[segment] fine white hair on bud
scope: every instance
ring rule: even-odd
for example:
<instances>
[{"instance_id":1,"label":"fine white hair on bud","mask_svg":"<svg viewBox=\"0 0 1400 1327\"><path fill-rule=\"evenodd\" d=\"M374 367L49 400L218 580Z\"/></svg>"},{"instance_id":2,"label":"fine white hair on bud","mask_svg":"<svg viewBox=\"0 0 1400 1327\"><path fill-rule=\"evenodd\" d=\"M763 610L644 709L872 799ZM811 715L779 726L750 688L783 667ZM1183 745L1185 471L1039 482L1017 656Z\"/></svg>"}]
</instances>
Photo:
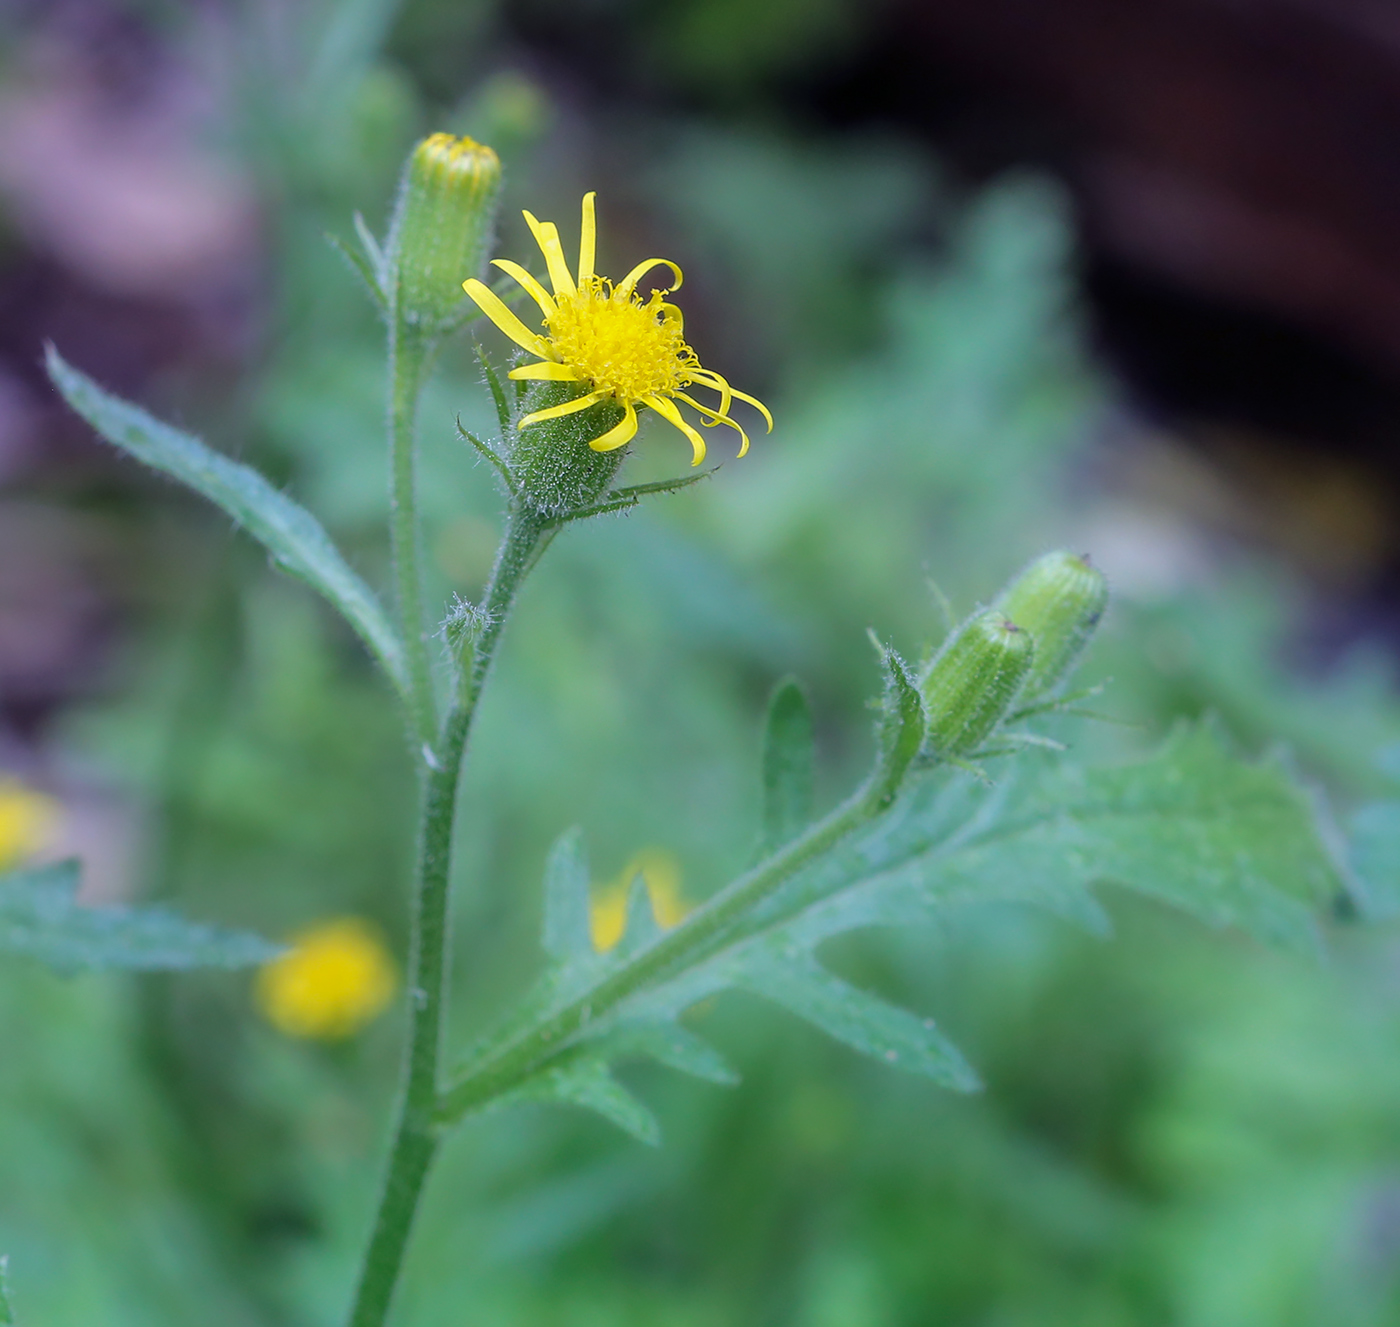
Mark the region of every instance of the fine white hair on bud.
<instances>
[{"instance_id":1,"label":"fine white hair on bud","mask_svg":"<svg viewBox=\"0 0 1400 1327\"><path fill-rule=\"evenodd\" d=\"M928 716L927 746L935 757L952 760L974 754L1011 709L1033 664L1036 652L1032 636L1000 610L990 609L975 614L954 633L928 667L921 684Z\"/></svg>"},{"instance_id":2,"label":"fine white hair on bud","mask_svg":"<svg viewBox=\"0 0 1400 1327\"><path fill-rule=\"evenodd\" d=\"M482 272L493 233L501 173L500 161L492 148L466 137L437 132L417 143L406 164L390 229L388 251L393 289L389 292L396 315L406 326L432 338L451 327L463 304L462 282Z\"/></svg>"},{"instance_id":3,"label":"fine white hair on bud","mask_svg":"<svg viewBox=\"0 0 1400 1327\"><path fill-rule=\"evenodd\" d=\"M1062 550L1047 553L1031 563L1004 591L996 606L1035 638L1035 659L1025 683L1024 694L1028 700L1051 693L1069 676L1108 605L1109 593L1106 576L1085 557Z\"/></svg>"}]
</instances>

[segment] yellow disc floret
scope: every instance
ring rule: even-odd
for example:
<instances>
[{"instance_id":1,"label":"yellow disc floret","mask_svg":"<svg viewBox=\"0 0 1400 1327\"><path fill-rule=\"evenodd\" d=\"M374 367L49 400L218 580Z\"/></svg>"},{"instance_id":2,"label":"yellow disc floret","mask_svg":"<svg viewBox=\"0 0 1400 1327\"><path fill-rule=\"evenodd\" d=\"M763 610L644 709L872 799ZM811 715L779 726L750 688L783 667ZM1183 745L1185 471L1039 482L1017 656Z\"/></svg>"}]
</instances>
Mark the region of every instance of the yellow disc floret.
<instances>
[{"instance_id":1,"label":"yellow disc floret","mask_svg":"<svg viewBox=\"0 0 1400 1327\"><path fill-rule=\"evenodd\" d=\"M697 357L684 340L681 311L666 303L661 291L653 292L650 301L643 305L634 292L624 295L596 277L571 297L556 301L556 312L546 320L550 342L564 363L576 368L587 381L621 401L639 401L654 393L673 395L692 382L687 370L700 367Z\"/></svg>"},{"instance_id":2,"label":"yellow disc floret","mask_svg":"<svg viewBox=\"0 0 1400 1327\"><path fill-rule=\"evenodd\" d=\"M733 400L747 401L762 414L771 432L772 416L760 401L733 388L720 374L704 368L684 337L682 312L664 298L680 287L683 278L678 266L665 259L646 259L615 285L594 273L596 230L594 193L583 199L582 230L577 275L570 271L555 223L540 223L528 210L523 214L545 258L552 293L522 266L504 258L494 261L533 297L544 318L544 333L532 332L484 283L471 278L463 288L494 323L522 348L539 357L539 362L518 366L508 375L515 380L577 382L592 388L574 399L527 415L520 423L521 428L610 400L624 409L624 419L589 445L604 452L627 445L638 431L637 406L648 406L688 437L696 466L705 458L706 446L699 433L680 415L677 400L699 412L705 425L724 424L741 434L740 457L748 450L749 437L729 413ZM659 266L670 268L674 284L643 299L635 290L642 277ZM706 406L684 390L697 383L720 394L717 406Z\"/></svg>"}]
</instances>

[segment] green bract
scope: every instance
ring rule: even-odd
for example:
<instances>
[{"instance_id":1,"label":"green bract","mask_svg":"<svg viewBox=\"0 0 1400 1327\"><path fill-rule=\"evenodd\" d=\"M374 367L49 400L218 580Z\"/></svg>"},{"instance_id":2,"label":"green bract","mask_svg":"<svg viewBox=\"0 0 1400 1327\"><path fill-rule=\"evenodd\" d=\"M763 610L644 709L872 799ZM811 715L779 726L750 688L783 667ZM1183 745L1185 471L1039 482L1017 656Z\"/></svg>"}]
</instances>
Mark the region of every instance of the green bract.
<instances>
[{"instance_id":1,"label":"green bract","mask_svg":"<svg viewBox=\"0 0 1400 1327\"><path fill-rule=\"evenodd\" d=\"M593 506L604 498L625 457L625 450L597 451L589 443L622 419L622 408L611 402L598 402L583 412L552 418L521 429L518 418L512 422L508 447L508 463L522 501L541 514L556 516ZM538 383L521 392L520 416L583 395L583 387L569 383Z\"/></svg>"}]
</instances>

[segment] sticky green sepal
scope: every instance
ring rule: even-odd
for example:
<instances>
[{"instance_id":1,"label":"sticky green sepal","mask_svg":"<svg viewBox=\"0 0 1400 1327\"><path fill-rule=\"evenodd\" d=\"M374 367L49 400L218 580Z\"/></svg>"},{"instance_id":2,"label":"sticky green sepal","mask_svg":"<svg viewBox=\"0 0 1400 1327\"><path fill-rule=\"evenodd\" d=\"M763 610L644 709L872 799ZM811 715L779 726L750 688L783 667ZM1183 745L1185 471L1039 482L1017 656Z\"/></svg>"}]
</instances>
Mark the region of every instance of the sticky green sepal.
<instances>
[{"instance_id":1,"label":"sticky green sepal","mask_svg":"<svg viewBox=\"0 0 1400 1327\"><path fill-rule=\"evenodd\" d=\"M510 430L507 462L519 498L544 517L559 517L589 509L605 499L628 448L595 451L590 445L623 419L623 408L610 401L597 402L584 410L520 427L518 420L540 410L563 404L589 390L585 384L547 382L530 384L519 399L517 419Z\"/></svg>"}]
</instances>

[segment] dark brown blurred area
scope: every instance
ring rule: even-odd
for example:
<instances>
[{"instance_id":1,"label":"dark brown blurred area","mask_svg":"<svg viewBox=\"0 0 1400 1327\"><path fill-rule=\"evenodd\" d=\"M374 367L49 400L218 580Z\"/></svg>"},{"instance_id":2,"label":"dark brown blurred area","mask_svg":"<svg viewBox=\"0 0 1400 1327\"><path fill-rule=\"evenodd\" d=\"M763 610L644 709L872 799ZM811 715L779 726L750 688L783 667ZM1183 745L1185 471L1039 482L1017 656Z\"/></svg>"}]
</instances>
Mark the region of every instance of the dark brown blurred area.
<instances>
[{"instance_id":1,"label":"dark brown blurred area","mask_svg":"<svg viewBox=\"0 0 1400 1327\"><path fill-rule=\"evenodd\" d=\"M926 81L966 91L962 108L944 104L927 122L968 148L996 152L995 124L1006 133L1001 147L1037 152L1065 171L1082 203L1088 245L1098 259L1130 268L1220 305L1272 317L1359 356L1387 375L1400 375L1400 260L1394 241L1400 211L1400 6L1384 0L941 0L904 6L898 18L914 38L906 48L927 51Z\"/></svg>"},{"instance_id":2,"label":"dark brown blurred area","mask_svg":"<svg viewBox=\"0 0 1400 1327\"><path fill-rule=\"evenodd\" d=\"M1304 434L1342 431L1390 459L1400 380L1400 257L1393 239L1400 224L1400 6L1378 0L941 0L901 6L891 18L909 37L899 47L900 78L882 78L889 110L907 114L968 169L983 173L1020 159L1048 166L1066 178L1080 203L1088 279L1110 344L1130 374L1169 408L1256 417L1268 426ZM840 101L848 113L877 80L878 56Z\"/></svg>"},{"instance_id":3,"label":"dark brown blurred area","mask_svg":"<svg viewBox=\"0 0 1400 1327\"><path fill-rule=\"evenodd\" d=\"M908 0L889 9L884 29L846 79L823 89L819 102L840 119L889 118L919 131L974 179L1023 163L1051 170L1068 184L1079 208L1084 286L1099 348L1126 381L1140 410L1171 427L1234 493L1235 531L1282 553L1305 573L1353 596L1345 633L1396 635L1400 622L1400 245L1400 5L1382 0Z\"/></svg>"}]
</instances>

